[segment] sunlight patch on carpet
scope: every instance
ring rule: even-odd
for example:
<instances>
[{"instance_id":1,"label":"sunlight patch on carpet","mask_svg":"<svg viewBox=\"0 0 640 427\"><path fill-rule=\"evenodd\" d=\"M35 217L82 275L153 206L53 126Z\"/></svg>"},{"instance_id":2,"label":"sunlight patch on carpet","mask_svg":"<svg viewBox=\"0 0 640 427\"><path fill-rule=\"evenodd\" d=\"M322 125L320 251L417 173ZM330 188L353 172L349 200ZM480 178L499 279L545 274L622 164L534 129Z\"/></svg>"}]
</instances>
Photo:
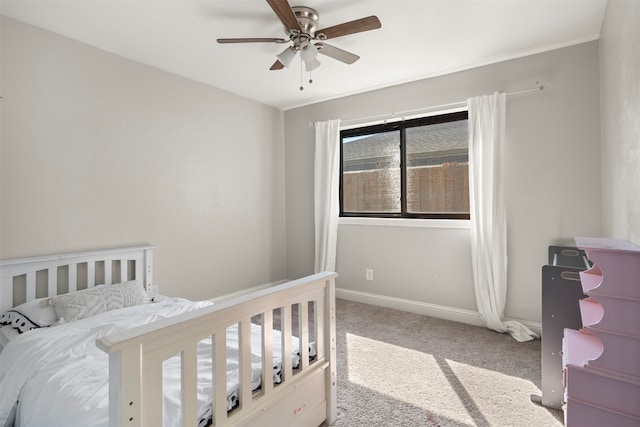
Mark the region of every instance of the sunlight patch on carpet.
<instances>
[{"instance_id":1,"label":"sunlight patch on carpet","mask_svg":"<svg viewBox=\"0 0 640 427\"><path fill-rule=\"evenodd\" d=\"M439 415L463 424L475 425L475 421L465 410L465 405L458 395L441 369L437 360L431 355L383 342L347 333L346 337L347 349L347 360L348 380L353 383L376 392L430 412L434 408L445 408L438 411ZM402 381L394 381L398 376L402 376Z\"/></svg>"},{"instance_id":2,"label":"sunlight patch on carpet","mask_svg":"<svg viewBox=\"0 0 640 427\"><path fill-rule=\"evenodd\" d=\"M510 375L495 369L488 369L404 347L353 334L346 333L347 377L349 382L362 388L414 407L458 425L472 426L483 425L515 425L536 425L541 419L555 426L554 415L531 402L530 395L541 392L531 381Z\"/></svg>"},{"instance_id":3,"label":"sunlight patch on carpet","mask_svg":"<svg viewBox=\"0 0 640 427\"><path fill-rule=\"evenodd\" d=\"M534 425L543 420L551 425L555 424L555 418L551 412L531 402L531 394L541 395L540 389L528 380L487 369L451 360L445 360L447 366L450 371L448 376L459 383L458 390L463 390L469 400L467 405L485 418L489 425ZM508 411L498 410L502 408L509 408Z\"/></svg>"}]
</instances>

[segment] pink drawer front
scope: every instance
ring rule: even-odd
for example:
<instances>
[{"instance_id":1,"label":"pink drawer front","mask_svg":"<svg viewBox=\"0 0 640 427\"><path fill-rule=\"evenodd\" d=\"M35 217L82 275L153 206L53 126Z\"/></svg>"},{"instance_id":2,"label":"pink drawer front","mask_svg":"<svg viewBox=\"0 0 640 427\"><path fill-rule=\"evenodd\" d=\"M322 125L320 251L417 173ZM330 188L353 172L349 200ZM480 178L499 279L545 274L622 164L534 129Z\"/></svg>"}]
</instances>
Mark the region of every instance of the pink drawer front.
<instances>
[{"instance_id":1,"label":"pink drawer front","mask_svg":"<svg viewBox=\"0 0 640 427\"><path fill-rule=\"evenodd\" d=\"M604 408L598 407L585 402L569 398L566 403L565 414L565 427L640 427L640 418L625 414L620 412L608 410Z\"/></svg>"},{"instance_id":2,"label":"pink drawer front","mask_svg":"<svg viewBox=\"0 0 640 427\"><path fill-rule=\"evenodd\" d=\"M569 364L577 366L584 366L590 361L599 357L603 352L604 348L601 341L593 334L584 329L578 331L566 328L564 329L563 350L563 367Z\"/></svg>"},{"instance_id":3,"label":"pink drawer front","mask_svg":"<svg viewBox=\"0 0 640 427\"><path fill-rule=\"evenodd\" d=\"M583 325L586 327L593 327L602 330L630 335L640 338L640 298L622 297L611 295L605 295L594 292L589 292L590 297L579 301Z\"/></svg>"},{"instance_id":4,"label":"pink drawer front","mask_svg":"<svg viewBox=\"0 0 640 427\"><path fill-rule=\"evenodd\" d=\"M565 394L567 398L580 401L640 418L640 381L634 381L628 378L617 377L593 368L569 365L565 366Z\"/></svg>"},{"instance_id":5,"label":"pink drawer front","mask_svg":"<svg viewBox=\"0 0 640 427\"><path fill-rule=\"evenodd\" d=\"M580 273L585 292L591 290L606 294L613 294L621 296L640 298L640 247L632 242L624 240L620 240L597 238L577 238L576 243L579 248L585 250L588 257L595 265L589 270Z\"/></svg>"},{"instance_id":6,"label":"pink drawer front","mask_svg":"<svg viewBox=\"0 0 640 427\"><path fill-rule=\"evenodd\" d=\"M634 377L640 380L640 338L625 334L609 332L594 328L589 328L589 331L599 339L603 346L603 351L600 356L588 362L588 365L594 366L618 372L623 375Z\"/></svg>"}]
</instances>

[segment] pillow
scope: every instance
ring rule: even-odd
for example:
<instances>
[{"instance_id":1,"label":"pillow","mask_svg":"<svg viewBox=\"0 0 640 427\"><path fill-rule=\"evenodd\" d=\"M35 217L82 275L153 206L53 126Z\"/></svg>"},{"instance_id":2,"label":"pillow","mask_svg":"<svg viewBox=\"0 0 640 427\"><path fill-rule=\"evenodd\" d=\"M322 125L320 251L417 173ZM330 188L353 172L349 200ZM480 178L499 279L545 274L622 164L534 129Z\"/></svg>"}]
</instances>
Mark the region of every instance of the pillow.
<instances>
[{"instance_id":1,"label":"pillow","mask_svg":"<svg viewBox=\"0 0 640 427\"><path fill-rule=\"evenodd\" d=\"M109 285L100 285L87 289L58 296L52 299L55 311L61 322L69 322L86 318L104 312L116 309L137 305L149 303L150 299L140 281L135 280L127 282Z\"/></svg>"},{"instance_id":2,"label":"pillow","mask_svg":"<svg viewBox=\"0 0 640 427\"><path fill-rule=\"evenodd\" d=\"M41 298L24 303L13 308L4 313L0 317L0 324L5 325L11 325L21 333L33 329L51 326L59 319L54 308L49 302L49 298Z\"/></svg>"},{"instance_id":3,"label":"pillow","mask_svg":"<svg viewBox=\"0 0 640 427\"><path fill-rule=\"evenodd\" d=\"M60 323L68 322L83 319L106 311L106 305L101 290L105 285L100 285L93 287L78 291L60 295L55 297L51 300Z\"/></svg>"},{"instance_id":4,"label":"pillow","mask_svg":"<svg viewBox=\"0 0 640 427\"><path fill-rule=\"evenodd\" d=\"M105 286L102 289L106 304L107 311L127 307L149 303L151 301L148 294L140 281L136 280Z\"/></svg>"}]
</instances>

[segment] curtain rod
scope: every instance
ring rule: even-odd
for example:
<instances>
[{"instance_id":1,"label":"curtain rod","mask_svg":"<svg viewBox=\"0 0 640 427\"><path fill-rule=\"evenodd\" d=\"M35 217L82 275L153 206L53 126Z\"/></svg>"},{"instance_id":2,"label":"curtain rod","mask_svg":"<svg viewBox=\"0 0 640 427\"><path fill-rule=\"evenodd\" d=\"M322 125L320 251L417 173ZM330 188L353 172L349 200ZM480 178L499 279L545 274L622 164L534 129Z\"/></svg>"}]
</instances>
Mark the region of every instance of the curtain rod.
<instances>
[{"instance_id":1,"label":"curtain rod","mask_svg":"<svg viewBox=\"0 0 640 427\"><path fill-rule=\"evenodd\" d=\"M467 104L467 101L460 101L451 103L427 107L418 109L402 111L370 116L355 118L341 120L341 124L345 124L347 122L354 122L367 121L375 119L381 120L386 119L399 117L400 118L405 115L411 115L432 110L435 110L447 108L461 107ZM542 91L545 89L544 85L535 86L537 87L511 92L507 92L505 96L509 96ZM309 127L315 127L315 122L309 122Z\"/></svg>"}]
</instances>

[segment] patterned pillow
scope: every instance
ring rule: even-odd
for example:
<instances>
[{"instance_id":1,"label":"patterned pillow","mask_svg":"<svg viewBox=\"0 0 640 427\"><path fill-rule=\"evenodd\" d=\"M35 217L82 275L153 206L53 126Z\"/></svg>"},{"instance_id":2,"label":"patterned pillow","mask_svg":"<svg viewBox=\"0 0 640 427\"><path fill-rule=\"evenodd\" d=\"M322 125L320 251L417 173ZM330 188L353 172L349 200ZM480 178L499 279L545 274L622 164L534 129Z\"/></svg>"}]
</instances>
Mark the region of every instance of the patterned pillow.
<instances>
[{"instance_id":1,"label":"patterned pillow","mask_svg":"<svg viewBox=\"0 0 640 427\"><path fill-rule=\"evenodd\" d=\"M107 311L106 304L102 293L102 289L106 285L99 285L94 287L83 290L57 296L52 299L53 304L60 323L69 322L85 318Z\"/></svg>"},{"instance_id":2,"label":"patterned pillow","mask_svg":"<svg viewBox=\"0 0 640 427\"><path fill-rule=\"evenodd\" d=\"M102 287L102 291L106 302L106 307L107 311L137 305L146 304L150 302L150 298L140 281L134 280L126 282Z\"/></svg>"},{"instance_id":3,"label":"patterned pillow","mask_svg":"<svg viewBox=\"0 0 640 427\"><path fill-rule=\"evenodd\" d=\"M4 313L0 317L0 325L10 325L21 333L33 329L50 326L56 322L58 318L54 309L49 303L48 298L41 298L24 303L13 308Z\"/></svg>"},{"instance_id":4,"label":"patterned pillow","mask_svg":"<svg viewBox=\"0 0 640 427\"><path fill-rule=\"evenodd\" d=\"M58 296L52 299L57 314L61 322L69 322L86 318L104 312L116 309L137 305L149 303L150 299L140 281L135 280L127 282L109 285L99 285L92 288Z\"/></svg>"}]
</instances>

